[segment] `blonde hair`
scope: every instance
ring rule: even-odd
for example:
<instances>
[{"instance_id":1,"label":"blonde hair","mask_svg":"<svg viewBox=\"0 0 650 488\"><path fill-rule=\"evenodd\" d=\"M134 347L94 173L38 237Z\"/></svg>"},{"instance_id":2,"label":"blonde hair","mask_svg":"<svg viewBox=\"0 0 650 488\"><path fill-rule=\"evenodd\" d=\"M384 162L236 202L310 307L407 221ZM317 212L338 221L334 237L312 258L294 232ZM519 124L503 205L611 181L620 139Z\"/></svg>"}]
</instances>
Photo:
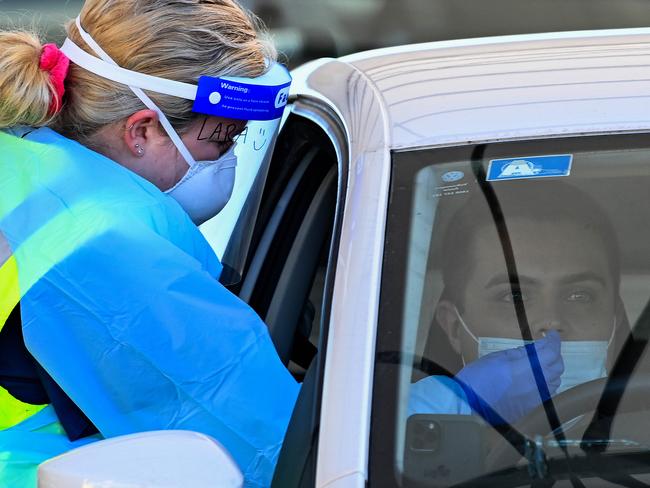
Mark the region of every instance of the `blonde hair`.
<instances>
[{"instance_id":1,"label":"blonde hair","mask_svg":"<svg viewBox=\"0 0 650 488\"><path fill-rule=\"evenodd\" d=\"M81 25L119 66L138 72L188 83L197 83L199 76L259 76L267 70L266 59L275 60L277 55L259 20L233 0L86 0L80 15ZM50 125L64 134L85 144L102 127L122 120L145 107L127 86L107 80L71 63L65 83L66 94L63 109L54 118L47 113L53 93L48 73L38 69L42 44L35 35L24 32L0 32L0 128L22 125L40 126ZM149 92L147 93L163 112L177 131L183 133L197 116L191 112L192 102L181 98ZM74 23L70 21L66 26L68 37L84 50L95 55L82 39Z\"/></svg>"},{"instance_id":2,"label":"blonde hair","mask_svg":"<svg viewBox=\"0 0 650 488\"><path fill-rule=\"evenodd\" d=\"M40 69L40 59L42 48L40 40L33 34L16 30L15 32L0 32L0 78L0 129L19 125L42 126L51 123L54 118L48 113L54 88L51 83L49 73Z\"/></svg>"}]
</instances>

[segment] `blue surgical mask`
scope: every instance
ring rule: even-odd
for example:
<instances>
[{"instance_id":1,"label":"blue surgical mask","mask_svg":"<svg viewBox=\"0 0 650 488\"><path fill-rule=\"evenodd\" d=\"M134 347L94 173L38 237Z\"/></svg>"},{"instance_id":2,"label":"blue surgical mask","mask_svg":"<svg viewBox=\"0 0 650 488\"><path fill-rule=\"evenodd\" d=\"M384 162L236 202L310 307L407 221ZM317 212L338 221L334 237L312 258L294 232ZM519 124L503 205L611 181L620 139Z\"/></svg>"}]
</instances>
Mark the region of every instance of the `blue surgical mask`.
<instances>
[{"instance_id":1,"label":"blue surgical mask","mask_svg":"<svg viewBox=\"0 0 650 488\"><path fill-rule=\"evenodd\" d=\"M561 383L555 394L559 393L578 385L596 379L602 378L607 376L606 364L608 349L612 342L614 337L616 321L614 320L610 337L608 341L561 341L561 354L564 364L564 371L561 377ZM479 358L491 353L520 347L532 342L518 339L491 337L478 337L473 334L456 308L454 309L463 328L478 345L478 354ZM465 366L465 360L461 353L462 361Z\"/></svg>"}]
</instances>

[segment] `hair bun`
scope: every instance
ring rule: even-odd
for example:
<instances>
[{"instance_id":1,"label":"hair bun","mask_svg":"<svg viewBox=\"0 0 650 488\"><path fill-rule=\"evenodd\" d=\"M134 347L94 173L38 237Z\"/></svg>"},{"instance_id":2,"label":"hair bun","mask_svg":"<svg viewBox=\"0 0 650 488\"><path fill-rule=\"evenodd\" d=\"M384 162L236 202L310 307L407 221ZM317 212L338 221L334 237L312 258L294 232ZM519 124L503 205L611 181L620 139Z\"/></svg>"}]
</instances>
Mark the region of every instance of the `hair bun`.
<instances>
[{"instance_id":1,"label":"hair bun","mask_svg":"<svg viewBox=\"0 0 650 488\"><path fill-rule=\"evenodd\" d=\"M40 126L47 125L53 118L50 106L54 104L57 108L61 105L56 99L56 90L51 80L50 72L41 69L41 57L43 48L37 36L32 33L24 31L6 31L0 33L0 129L19 125Z\"/></svg>"}]
</instances>

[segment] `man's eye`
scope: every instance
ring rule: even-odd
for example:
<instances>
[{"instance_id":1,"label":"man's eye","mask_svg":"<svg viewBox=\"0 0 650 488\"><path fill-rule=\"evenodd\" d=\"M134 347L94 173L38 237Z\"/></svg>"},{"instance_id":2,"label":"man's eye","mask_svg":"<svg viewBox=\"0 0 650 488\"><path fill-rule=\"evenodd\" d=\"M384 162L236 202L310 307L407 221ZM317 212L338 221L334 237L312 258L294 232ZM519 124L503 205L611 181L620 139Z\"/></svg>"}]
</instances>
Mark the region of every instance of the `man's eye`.
<instances>
[{"instance_id":1,"label":"man's eye","mask_svg":"<svg viewBox=\"0 0 650 488\"><path fill-rule=\"evenodd\" d=\"M570 302L589 303L593 302L593 295L586 291L574 291L567 296L566 300Z\"/></svg>"},{"instance_id":2,"label":"man's eye","mask_svg":"<svg viewBox=\"0 0 650 488\"><path fill-rule=\"evenodd\" d=\"M513 303L517 301L521 301L523 302L527 300L527 295L520 290L513 291L507 291L500 295L500 300L510 303Z\"/></svg>"}]
</instances>

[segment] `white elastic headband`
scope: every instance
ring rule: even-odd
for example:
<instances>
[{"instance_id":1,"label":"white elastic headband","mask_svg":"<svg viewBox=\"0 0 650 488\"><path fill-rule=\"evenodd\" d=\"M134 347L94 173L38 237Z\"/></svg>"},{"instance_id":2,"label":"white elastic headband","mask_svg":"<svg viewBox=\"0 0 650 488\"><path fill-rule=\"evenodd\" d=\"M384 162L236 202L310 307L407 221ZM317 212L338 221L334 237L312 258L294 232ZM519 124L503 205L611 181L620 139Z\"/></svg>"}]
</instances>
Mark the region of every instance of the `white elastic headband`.
<instances>
[{"instance_id":1,"label":"white elastic headband","mask_svg":"<svg viewBox=\"0 0 650 488\"><path fill-rule=\"evenodd\" d=\"M116 64L86 32L79 28L80 34L86 42L102 59L92 56L78 46L71 40L67 38L60 50L73 62L79 66L95 74L119 83L133 87L144 89L158 93L174 96L191 100L195 100L198 87L194 85L144 74L125 69Z\"/></svg>"},{"instance_id":2,"label":"white elastic headband","mask_svg":"<svg viewBox=\"0 0 650 488\"><path fill-rule=\"evenodd\" d=\"M60 50L72 61L79 66L104 78L129 86L195 101L199 87L195 84L186 83L136 72L120 67L110 57L81 26L79 17L76 17L75 22L81 36L84 40L95 52L100 58L93 56L82 49L67 37ZM270 68L267 74L252 78L233 76L224 76L219 78L220 80L244 83L253 83L260 86L276 86L290 83L291 78L286 69L277 63L267 60Z\"/></svg>"}]
</instances>

